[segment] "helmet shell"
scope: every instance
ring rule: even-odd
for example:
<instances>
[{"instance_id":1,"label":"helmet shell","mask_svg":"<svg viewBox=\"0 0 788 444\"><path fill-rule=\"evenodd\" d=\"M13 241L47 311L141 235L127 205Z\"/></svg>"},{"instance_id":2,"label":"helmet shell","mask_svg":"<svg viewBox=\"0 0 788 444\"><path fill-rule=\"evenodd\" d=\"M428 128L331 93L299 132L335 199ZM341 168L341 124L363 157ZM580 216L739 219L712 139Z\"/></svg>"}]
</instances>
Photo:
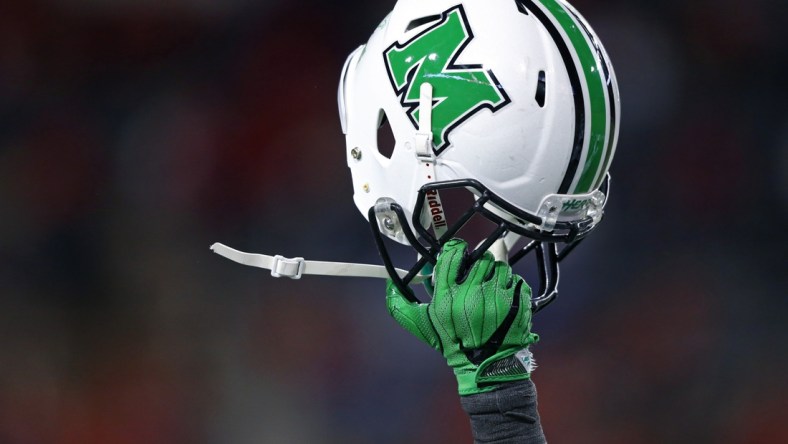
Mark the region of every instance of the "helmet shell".
<instances>
[{"instance_id":1,"label":"helmet shell","mask_svg":"<svg viewBox=\"0 0 788 444\"><path fill-rule=\"evenodd\" d=\"M612 66L594 31L568 3L555 0L430 1L401 0L371 35L369 42L352 53L344 66L339 89L340 116L347 143L346 156L353 180L354 201L364 216L383 197L399 202L410 219L420 189L426 182L473 179L518 209L535 215L550 196L589 198L605 178L617 143L620 109L618 89ZM428 176L413 148L420 110L412 99L421 80L433 84L433 168ZM381 153L384 149L378 146L378 131L385 115L396 141L390 158ZM440 107L463 101L466 113L438 129L435 122L451 120ZM488 82L487 95L474 102L462 80ZM405 76L394 71L392 51L411 58L412 66ZM447 27L464 32L457 40L460 44L446 49ZM462 81L440 83L447 78L456 78Z\"/></svg>"}]
</instances>

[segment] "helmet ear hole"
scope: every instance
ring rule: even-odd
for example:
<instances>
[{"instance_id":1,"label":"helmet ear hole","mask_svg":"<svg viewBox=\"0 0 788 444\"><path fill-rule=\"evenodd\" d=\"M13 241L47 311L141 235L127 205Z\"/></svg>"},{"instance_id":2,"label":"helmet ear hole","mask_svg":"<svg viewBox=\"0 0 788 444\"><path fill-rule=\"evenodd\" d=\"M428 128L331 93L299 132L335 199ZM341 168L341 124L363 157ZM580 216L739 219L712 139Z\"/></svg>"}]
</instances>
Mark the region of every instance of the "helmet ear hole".
<instances>
[{"instance_id":1,"label":"helmet ear hole","mask_svg":"<svg viewBox=\"0 0 788 444\"><path fill-rule=\"evenodd\" d=\"M546 84L545 71L539 71L538 75L537 86L535 95L535 99L539 106L543 108L545 104L546 88Z\"/></svg>"},{"instance_id":2,"label":"helmet ear hole","mask_svg":"<svg viewBox=\"0 0 788 444\"><path fill-rule=\"evenodd\" d=\"M395 140L394 135L385 112L382 109L379 114L379 120L377 136L377 144L378 152L387 159L391 159L395 145Z\"/></svg>"}]
</instances>

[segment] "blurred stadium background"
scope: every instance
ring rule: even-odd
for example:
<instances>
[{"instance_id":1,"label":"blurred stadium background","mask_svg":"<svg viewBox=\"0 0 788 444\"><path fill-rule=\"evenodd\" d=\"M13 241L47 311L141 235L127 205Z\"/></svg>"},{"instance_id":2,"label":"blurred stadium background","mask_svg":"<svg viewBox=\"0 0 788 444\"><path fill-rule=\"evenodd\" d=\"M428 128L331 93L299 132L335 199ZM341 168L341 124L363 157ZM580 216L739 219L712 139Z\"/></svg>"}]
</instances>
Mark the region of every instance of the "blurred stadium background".
<instances>
[{"instance_id":1,"label":"blurred stadium background","mask_svg":"<svg viewBox=\"0 0 788 444\"><path fill-rule=\"evenodd\" d=\"M470 428L457 400L454 378L441 357L398 328L385 311L381 281L310 277L297 282L274 280L263 271L236 265L208 251L214 240L245 250L328 260L379 262L368 228L352 202L334 91L345 56L368 36L395 1L109 0L31 0L0 3L0 443L470 443ZM600 34L616 66L623 98L622 135L613 168L613 195L605 223L564 265L561 299L535 319L541 415L551 443L788 443L786 249L788 237L788 71L788 33L783 2L775 0L623 1L575 0L575 4Z\"/></svg>"}]
</instances>

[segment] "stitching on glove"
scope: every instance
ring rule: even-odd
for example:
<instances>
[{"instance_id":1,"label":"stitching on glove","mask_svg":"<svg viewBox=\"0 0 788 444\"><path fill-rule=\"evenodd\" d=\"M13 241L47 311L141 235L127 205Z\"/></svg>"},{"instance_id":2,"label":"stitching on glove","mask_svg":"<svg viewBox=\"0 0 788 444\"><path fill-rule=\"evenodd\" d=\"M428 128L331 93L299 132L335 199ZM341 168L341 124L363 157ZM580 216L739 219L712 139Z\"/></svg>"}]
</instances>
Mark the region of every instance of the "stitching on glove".
<instances>
[{"instance_id":1,"label":"stitching on glove","mask_svg":"<svg viewBox=\"0 0 788 444\"><path fill-rule=\"evenodd\" d=\"M499 350L519 311L521 296L522 280L519 280L513 296L510 309L506 317L489 339L483 346L475 349L467 349L460 343L461 349L465 354L468 360L472 363L477 366L493 355Z\"/></svg>"}]
</instances>

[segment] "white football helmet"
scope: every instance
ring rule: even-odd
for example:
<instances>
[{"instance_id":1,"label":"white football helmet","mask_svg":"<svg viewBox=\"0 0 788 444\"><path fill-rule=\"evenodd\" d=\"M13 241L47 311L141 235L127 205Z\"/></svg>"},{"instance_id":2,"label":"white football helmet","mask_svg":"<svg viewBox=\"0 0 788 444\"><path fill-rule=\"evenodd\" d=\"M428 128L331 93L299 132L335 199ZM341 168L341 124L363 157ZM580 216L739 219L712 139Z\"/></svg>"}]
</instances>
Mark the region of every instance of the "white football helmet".
<instances>
[{"instance_id":1,"label":"white football helmet","mask_svg":"<svg viewBox=\"0 0 788 444\"><path fill-rule=\"evenodd\" d=\"M621 103L612 66L597 36L576 10L563 0L401 0L373 33L368 43L350 54L341 73L338 95L340 117L347 144L346 156L353 178L355 203L369 221L385 266L308 260L242 252L218 243L211 247L214 252L242 264L271 270L272 276L296 279L309 274L391 278L406 298L418 300L407 285L423 281L430 290L430 271L443 244L477 213L498 226L466 259L468 265L487 250L512 264L535 251L541 288L531 301L534 312L544 307L557 296L558 264L601 220L609 189L608 170L617 145ZM474 203L453 221L447 220L439 191L454 188L473 192ZM384 241L384 236L413 247L419 255L416 263L407 270L395 269ZM393 148L378 146L378 131L387 119L395 140ZM509 256L520 235L533 241ZM556 243L568 244L559 253Z\"/></svg>"},{"instance_id":2,"label":"white football helmet","mask_svg":"<svg viewBox=\"0 0 788 444\"><path fill-rule=\"evenodd\" d=\"M347 145L346 156L352 174L355 204L381 233L397 241L412 245L422 257L409 276L433 259L440 245L454 235L465 219L453 225L445 217L438 190L460 186L472 191L477 199L474 209L500 225L493 238L512 232L542 242L576 242L593 229L601 219L608 192L608 170L617 145L621 102L611 62L594 31L572 6L561 0L400 0L367 42L348 57L341 75L338 94L340 118ZM393 150L378 146L378 130L386 118L395 138ZM390 268L388 253L381 247L382 257ZM409 280L392 276L403 288ZM432 223L434 236L426 229ZM494 239L482 246L487 249Z\"/></svg>"}]
</instances>

